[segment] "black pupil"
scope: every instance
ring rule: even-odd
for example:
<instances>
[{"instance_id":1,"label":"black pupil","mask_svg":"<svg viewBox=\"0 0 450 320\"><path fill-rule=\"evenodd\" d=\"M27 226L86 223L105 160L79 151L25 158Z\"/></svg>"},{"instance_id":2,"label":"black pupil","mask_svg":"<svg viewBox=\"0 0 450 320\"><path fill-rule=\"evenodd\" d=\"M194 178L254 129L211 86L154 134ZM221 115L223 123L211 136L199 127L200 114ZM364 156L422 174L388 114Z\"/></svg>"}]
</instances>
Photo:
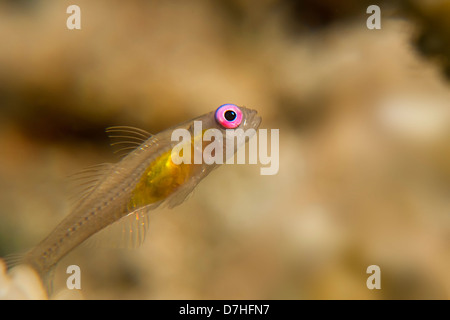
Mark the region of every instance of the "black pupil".
<instances>
[{"instance_id":1,"label":"black pupil","mask_svg":"<svg viewBox=\"0 0 450 320\"><path fill-rule=\"evenodd\" d=\"M227 110L224 115L225 119L229 121L232 121L236 119L236 114L235 112L231 110Z\"/></svg>"}]
</instances>

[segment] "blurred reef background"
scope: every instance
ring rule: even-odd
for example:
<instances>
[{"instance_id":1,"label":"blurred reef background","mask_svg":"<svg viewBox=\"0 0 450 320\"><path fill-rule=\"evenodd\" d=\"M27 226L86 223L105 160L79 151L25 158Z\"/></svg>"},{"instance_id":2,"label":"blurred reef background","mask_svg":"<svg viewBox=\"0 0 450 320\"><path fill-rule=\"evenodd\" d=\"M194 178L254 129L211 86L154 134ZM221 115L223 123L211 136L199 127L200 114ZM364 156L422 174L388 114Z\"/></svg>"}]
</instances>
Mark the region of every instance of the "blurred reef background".
<instances>
[{"instance_id":1,"label":"blurred reef background","mask_svg":"<svg viewBox=\"0 0 450 320\"><path fill-rule=\"evenodd\" d=\"M341 1L245 0L191 1L99 0L95 1L1 0L0 13L0 256L24 251L41 241L70 209L65 177L92 164L116 161L103 129L113 125L131 125L156 133L168 127L210 111L227 102L257 109L263 119L261 128L280 129L280 172L275 176L260 176L259 165L225 165L202 182L188 201L173 210L161 209L153 212L147 239L139 250L116 250L79 247L61 261L56 271L55 292L64 289L67 265L78 264L82 271L82 290L72 297L92 299L449 299L450 291L450 1ZM81 7L81 30L66 29L67 7L73 3ZM368 30L366 7L376 3L381 9L381 30ZM368 290L366 268L373 264L381 267L381 290ZM70 293L59 293L59 297L70 298ZM9 281L3 273L0 284Z\"/></svg>"}]
</instances>

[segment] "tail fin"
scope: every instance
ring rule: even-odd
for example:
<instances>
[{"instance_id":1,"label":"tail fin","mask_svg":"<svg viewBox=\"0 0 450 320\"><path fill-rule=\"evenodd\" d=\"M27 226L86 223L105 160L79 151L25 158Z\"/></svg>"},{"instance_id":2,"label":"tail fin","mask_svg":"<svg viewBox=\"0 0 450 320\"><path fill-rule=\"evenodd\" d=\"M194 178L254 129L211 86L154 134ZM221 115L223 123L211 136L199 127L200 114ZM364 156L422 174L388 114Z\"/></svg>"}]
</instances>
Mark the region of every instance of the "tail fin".
<instances>
[{"instance_id":1,"label":"tail fin","mask_svg":"<svg viewBox=\"0 0 450 320\"><path fill-rule=\"evenodd\" d=\"M6 264L7 269L9 270L18 265L23 263L23 260L26 255L26 253L24 254L10 254L3 258L3 259Z\"/></svg>"},{"instance_id":2,"label":"tail fin","mask_svg":"<svg viewBox=\"0 0 450 320\"><path fill-rule=\"evenodd\" d=\"M24 255L16 254L7 256L4 260L0 259L0 300L7 299L48 299L48 294L43 284L40 276L36 270L30 266L22 263Z\"/></svg>"},{"instance_id":3,"label":"tail fin","mask_svg":"<svg viewBox=\"0 0 450 320\"><path fill-rule=\"evenodd\" d=\"M26 253L16 254L11 254L7 255L4 259L8 271L20 265L26 265L32 268L36 272L40 279L49 297L53 292L53 288L54 268L53 266L48 272L42 272L36 268L30 259L27 251Z\"/></svg>"}]
</instances>

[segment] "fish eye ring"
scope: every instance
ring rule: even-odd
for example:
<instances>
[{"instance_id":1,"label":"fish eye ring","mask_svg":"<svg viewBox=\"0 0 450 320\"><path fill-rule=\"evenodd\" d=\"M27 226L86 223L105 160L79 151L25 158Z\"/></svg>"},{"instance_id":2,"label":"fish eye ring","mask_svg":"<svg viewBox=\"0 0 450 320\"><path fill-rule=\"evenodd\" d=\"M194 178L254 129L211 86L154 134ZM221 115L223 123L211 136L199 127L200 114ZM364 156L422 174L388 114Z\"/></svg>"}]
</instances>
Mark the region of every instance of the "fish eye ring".
<instances>
[{"instance_id":1,"label":"fish eye ring","mask_svg":"<svg viewBox=\"0 0 450 320\"><path fill-rule=\"evenodd\" d=\"M242 111L236 105L232 104L223 104L216 110L215 114L215 118L218 123L223 127L227 129L233 129L237 127L241 124L243 115L242 116Z\"/></svg>"}]
</instances>

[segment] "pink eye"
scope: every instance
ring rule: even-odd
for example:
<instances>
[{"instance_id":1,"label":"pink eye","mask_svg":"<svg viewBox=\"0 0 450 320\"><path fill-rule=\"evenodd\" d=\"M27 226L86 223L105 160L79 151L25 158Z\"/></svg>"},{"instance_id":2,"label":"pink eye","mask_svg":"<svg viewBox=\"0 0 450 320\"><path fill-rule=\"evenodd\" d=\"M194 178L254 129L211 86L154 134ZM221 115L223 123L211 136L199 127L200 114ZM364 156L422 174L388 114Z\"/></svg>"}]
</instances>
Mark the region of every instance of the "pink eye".
<instances>
[{"instance_id":1,"label":"pink eye","mask_svg":"<svg viewBox=\"0 0 450 320\"><path fill-rule=\"evenodd\" d=\"M242 112L236 105L232 104L225 104L223 105L222 105L217 109L215 114L215 118L218 123L225 128L229 129L233 129L237 127L241 124L242 118Z\"/></svg>"}]
</instances>

